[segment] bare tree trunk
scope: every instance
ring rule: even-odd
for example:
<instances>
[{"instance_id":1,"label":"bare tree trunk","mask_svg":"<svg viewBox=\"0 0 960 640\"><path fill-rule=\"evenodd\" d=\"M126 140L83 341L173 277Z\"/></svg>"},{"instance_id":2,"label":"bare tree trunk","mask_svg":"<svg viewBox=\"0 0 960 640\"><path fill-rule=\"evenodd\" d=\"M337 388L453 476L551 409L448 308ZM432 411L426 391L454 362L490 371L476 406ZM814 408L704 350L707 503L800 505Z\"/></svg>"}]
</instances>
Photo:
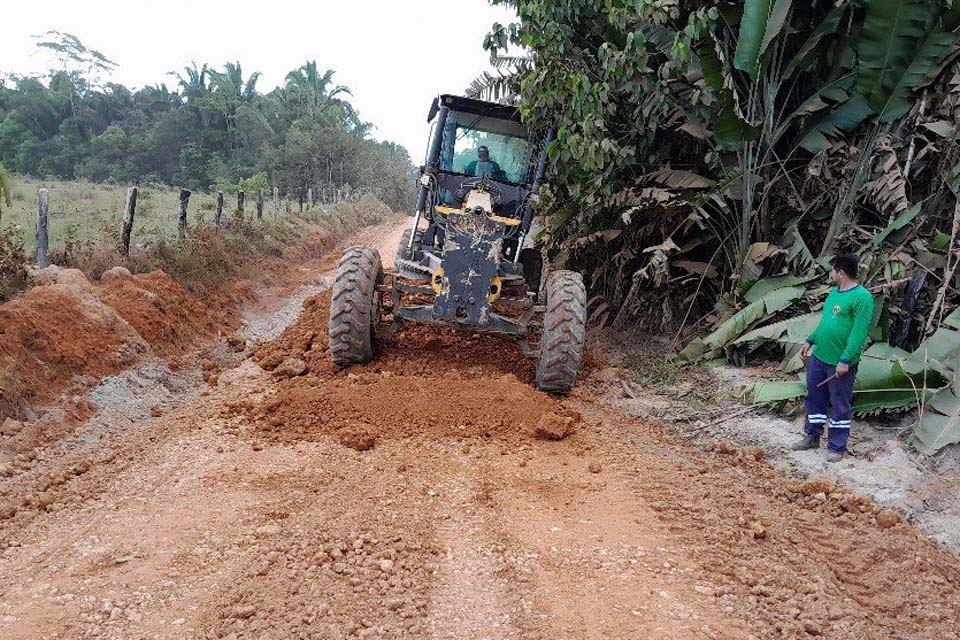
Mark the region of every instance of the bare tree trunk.
<instances>
[{"instance_id":1,"label":"bare tree trunk","mask_svg":"<svg viewBox=\"0 0 960 640\"><path fill-rule=\"evenodd\" d=\"M191 195L191 191L182 188L179 195L178 228L178 237L181 239L185 239L187 226L187 217L188 203Z\"/></svg>"},{"instance_id":2,"label":"bare tree trunk","mask_svg":"<svg viewBox=\"0 0 960 640\"><path fill-rule=\"evenodd\" d=\"M224 203L224 194L221 190L217 192L216 206L214 220L216 226L220 226L221 224L222 215Z\"/></svg>"},{"instance_id":3,"label":"bare tree trunk","mask_svg":"<svg viewBox=\"0 0 960 640\"><path fill-rule=\"evenodd\" d=\"M273 187L273 205L275 218L279 216L280 208L280 204L279 187Z\"/></svg>"},{"instance_id":4,"label":"bare tree trunk","mask_svg":"<svg viewBox=\"0 0 960 640\"><path fill-rule=\"evenodd\" d=\"M307 191L307 209L309 210L312 208L313 204L313 193L312 188L308 188Z\"/></svg>"},{"instance_id":5,"label":"bare tree trunk","mask_svg":"<svg viewBox=\"0 0 960 640\"><path fill-rule=\"evenodd\" d=\"M302 187L298 189L298 199L299 211L302 215L304 208L304 204L303 191Z\"/></svg>"},{"instance_id":6,"label":"bare tree trunk","mask_svg":"<svg viewBox=\"0 0 960 640\"><path fill-rule=\"evenodd\" d=\"M239 191L237 197L237 206L236 219L239 221L243 221L244 217L245 197L245 191Z\"/></svg>"},{"instance_id":7,"label":"bare tree trunk","mask_svg":"<svg viewBox=\"0 0 960 640\"><path fill-rule=\"evenodd\" d=\"M120 249L120 254L124 257L129 256L131 237L136 205L138 194L138 187L130 187L128 191L124 213Z\"/></svg>"},{"instance_id":8,"label":"bare tree trunk","mask_svg":"<svg viewBox=\"0 0 960 640\"><path fill-rule=\"evenodd\" d=\"M39 189L38 194L38 199L36 229L36 264L40 267L45 267L49 265L49 236L48 232L49 228L49 193L47 189Z\"/></svg>"},{"instance_id":9,"label":"bare tree trunk","mask_svg":"<svg viewBox=\"0 0 960 640\"><path fill-rule=\"evenodd\" d=\"M263 190L258 190L256 205L256 212L257 220L261 221L263 216L264 200Z\"/></svg>"}]
</instances>

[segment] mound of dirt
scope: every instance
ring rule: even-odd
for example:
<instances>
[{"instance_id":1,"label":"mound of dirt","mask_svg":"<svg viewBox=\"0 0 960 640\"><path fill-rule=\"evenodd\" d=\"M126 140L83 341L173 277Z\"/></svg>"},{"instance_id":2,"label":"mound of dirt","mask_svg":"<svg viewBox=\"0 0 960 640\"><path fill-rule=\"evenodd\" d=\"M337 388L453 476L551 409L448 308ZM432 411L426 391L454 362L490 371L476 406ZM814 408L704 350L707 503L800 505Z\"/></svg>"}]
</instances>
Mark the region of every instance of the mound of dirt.
<instances>
[{"instance_id":1,"label":"mound of dirt","mask_svg":"<svg viewBox=\"0 0 960 640\"><path fill-rule=\"evenodd\" d=\"M206 304L190 294L162 270L129 277L112 277L105 280L99 290L100 298L111 307L141 335L158 355L165 356L178 353L222 331L228 331L236 326L236 318L228 310L231 305L222 305L220 300L213 299Z\"/></svg>"},{"instance_id":2,"label":"mound of dirt","mask_svg":"<svg viewBox=\"0 0 960 640\"><path fill-rule=\"evenodd\" d=\"M307 300L304 304L298 320L285 329L278 337L260 346L254 355L254 360L265 370L274 371L288 360L299 360L306 364L308 371L318 374L332 374L333 370L328 353L327 325L329 318L330 292L326 292Z\"/></svg>"},{"instance_id":3,"label":"mound of dirt","mask_svg":"<svg viewBox=\"0 0 960 640\"><path fill-rule=\"evenodd\" d=\"M133 327L98 295L98 291L79 270L49 267L36 273L37 281L44 283L27 290L24 294L0 307L0 378L3 386L0 413L9 415L31 402L53 400L76 375L96 378L116 372L148 351L148 345Z\"/></svg>"},{"instance_id":4,"label":"mound of dirt","mask_svg":"<svg viewBox=\"0 0 960 640\"><path fill-rule=\"evenodd\" d=\"M281 374L276 394L262 404L235 408L254 418L265 438L282 441L310 440L332 435L351 448L363 450L379 440L420 436L448 439L534 437L558 440L572 435L581 416L563 402L533 388L534 366L513 339L421 326L405 326L393 335L381 326L380 357L369 365L337 373L329 361L327 332L329 292L308 300L299 319L277 338L261 346L254 358L264 369L276 372L292 361L306 364L308 375L293 378ZM358 431L357 424L372 425Z\"/></svg>"},{"instance_id":5,"label":"mound of dirt","mask_svg":"<svg viewBox=\"0 0 960 640\"><path fill-rule=\"evenodd\" d=\"M98 286L90 283L81 271L53 266L35 272L32 276L36 285L17 298L0 307L0 382L2 389L0 416L14 415L30 404L51 401L73 383L91 384L132 364L151 351L160 356L179 354L213 336L236 326L235 304L230 303L231 292L226 292L202 301L186 291L163 271L131 276L124 270L115 270Z\"/></svg>"}]
</instances>

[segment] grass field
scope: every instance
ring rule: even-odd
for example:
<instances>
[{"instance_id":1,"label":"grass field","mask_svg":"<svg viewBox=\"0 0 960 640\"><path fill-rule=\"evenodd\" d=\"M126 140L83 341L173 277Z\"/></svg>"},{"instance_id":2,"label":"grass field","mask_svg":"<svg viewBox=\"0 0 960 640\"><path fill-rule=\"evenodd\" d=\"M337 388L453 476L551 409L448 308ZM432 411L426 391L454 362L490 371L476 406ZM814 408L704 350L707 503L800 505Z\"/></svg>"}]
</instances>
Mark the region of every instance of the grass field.
<instances>
[{"instance_id":1,"label":"grass field","mask_svg":"<svg viewBox=\"0 0 960 640\"><path fill-rule=\"evenodd\" d=\"M275 215L271 201L265 201L263 221L256 221L256 200L247 198L243 225L235 223L236 195L225 194L222 229L213 228L216 195L193 193L188 206L188 237L179 240L177 230L179 190L167 187L140 187L129 256L120 256L118 247L127 188L76 181L42 181L15 176L12 207L3 207L0 229L23 241L23 250L0 235L0 302L9 299L30 285L26 265L32 263L36 244L35 231L38 188L47 188L50 194L50 259L56 265L81 269L90 279L97 280L104 271L120 264L136 274L161 269L192 291L212 290L233 278L258 279L261 261L301 256L316 257L338 239L391 213L388 207L371 195L335 205L317 205L300 214L295 203L282 202L280 215Z\"/></svg>"},{"instance_id":2,"label":"grass field","mask_svg":"<svg viewBox=\"0 0 960 640\"><path fill-rule=\"evenodd\" d=\"M38 180L15 175L12 207L3 206L0 221L0 228L12 228L23 238L25 251L32 256L36 244L35 231L38 188L48 188L50 195L50 245L52 252L63 248L68 241L98 241L112 233L119 234L127 190L126 186L115 186L76 181ZM157 236L172 237L176 235L179 190L167 187L140 187L132 239L134 247L141 240ZM212 194L194 193L189 200L188 225L196 224L198 214L202 214L206 221L212 221L216 197ZM223 218L229 219L236 206L236 197L226 194ZM244 211L248 218L255 215L255 199L249 196ZM264 207L264 217L270 217L274 213L269 198Z\"/></svg>"}]
</instances>

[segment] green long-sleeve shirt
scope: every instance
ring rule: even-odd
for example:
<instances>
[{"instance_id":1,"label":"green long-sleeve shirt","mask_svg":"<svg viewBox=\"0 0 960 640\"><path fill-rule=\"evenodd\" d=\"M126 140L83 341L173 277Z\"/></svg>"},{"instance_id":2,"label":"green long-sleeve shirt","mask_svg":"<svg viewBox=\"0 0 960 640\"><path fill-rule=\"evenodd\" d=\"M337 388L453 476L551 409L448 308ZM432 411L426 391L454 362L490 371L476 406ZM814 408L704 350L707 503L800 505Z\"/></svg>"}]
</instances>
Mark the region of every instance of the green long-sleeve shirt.
<instances>
[{"instance_id":1,"label":"green long-sleeve shirt","mask_svg":"<svg viewBox=\"0 0 960 640\"><path fill-rule=\"evenodd\" d=\"M850 289L844 291L834 288L827 297L818 327L806 340L814 346L813 355L824 363L834 366L841 362L848 364L854 364L859 361L874 316L874 300L869 291L860 284Z\"/></svg>"}]
</instances>

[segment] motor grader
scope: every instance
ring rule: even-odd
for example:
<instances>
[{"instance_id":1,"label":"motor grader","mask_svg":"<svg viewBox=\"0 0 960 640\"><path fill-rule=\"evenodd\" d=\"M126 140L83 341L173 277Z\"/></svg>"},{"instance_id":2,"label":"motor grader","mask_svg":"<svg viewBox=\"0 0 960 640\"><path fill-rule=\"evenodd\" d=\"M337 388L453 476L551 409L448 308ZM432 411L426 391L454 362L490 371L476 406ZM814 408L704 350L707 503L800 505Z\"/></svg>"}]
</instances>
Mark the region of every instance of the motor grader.
<instances>
[{"instance_id":1,"label":"motor grader","mask_svg":"<svg viewBox=\"0 0 960 640\"><path fill-rule=\"evenodd\" d=\"M405 322L439 325L472 332L485 332L515 336L524 352L537 360L536 385L544 391L565 395L573 388L582 365L586 320L586 295L581 275L572 271L545 269L541 251L532 246L534 207L545 171L552 133L536 134L526 129L516 108L452 95L441 95L433 102L427 119L432 126L427 156L418 178L418 199L413 222L399 244L392 269L384 269L377 251L367 247L352 247L342 256L333 287L329 322L330 352L334 364L341 368L369 362L375 358L377 326L389 318L395 327ZM541 287L544 270L548 277Z\"/></svg>"}]
</instances>

